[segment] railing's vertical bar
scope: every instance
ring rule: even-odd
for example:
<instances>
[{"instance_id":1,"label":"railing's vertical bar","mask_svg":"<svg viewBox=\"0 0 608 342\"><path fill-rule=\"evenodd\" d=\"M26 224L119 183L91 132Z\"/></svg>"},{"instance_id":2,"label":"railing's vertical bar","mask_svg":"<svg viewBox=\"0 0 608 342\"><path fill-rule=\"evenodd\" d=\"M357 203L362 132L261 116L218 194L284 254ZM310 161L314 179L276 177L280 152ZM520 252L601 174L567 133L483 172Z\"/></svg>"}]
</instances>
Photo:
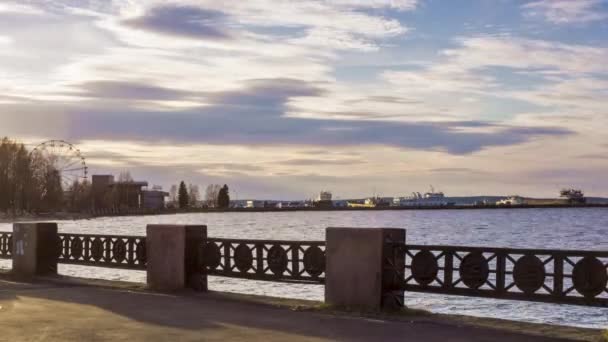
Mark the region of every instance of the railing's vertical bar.
<instances>
[{"instance_id":1,"label":"railing's vertical bar","mask_svg":"<svg viewBox=\"0 0 608 342\"><path fill-rule=\"evenodd\" d=\"M446 251L444 257L444 282L443 286L448 289L453 287L453 266L454 252L452 251Z\"/></svg>"},{"instance_id":2,"label":"railing's vertical bar","mask_svg":"<svg viewBox=\"0 0 608 342\"><path fill-rule=\"evenodd\" d=\"M555 253L553 257L554 268L553 275L554 288L553 291L554 296L559 297L563 296L564 264L564 255L560 253Z\"/></svg>"},{"instance_id":3,"label":"railing's vertical bar","mask_svg":"<svg viewBox=\"0 0 608 342\"><path fill-rule=\"evenodd\" d=\"M230 258L231 250L231 245L229 242L225 242L223 248L224 246L224 259L225 271L229 272L232 270L231 263L231 256Z\"/></svg>"},{"instance_id":4,"label":"railing's vertical bar","mask_svg":"<svg viewBox=\"0 0 608 342\"><path fill-rule=\"evenodd\" d=\"M299 255L300 245L296 244L291 244L290 246L292 254L291 258L292 268L292 276L299 276L300 274L300 260Z\"/></svg>"},{"instance_id":5,"label":"railing's vertical bar","mask_svg":"<svg viewBox=\"0 0 608 342\"><path fill-rule=\"evenodd\" d=\"M127 259L128 265L132 266L133 265L135 264L134 252L135 244L135 239L133 238L129 238L127 244L127 248L128 254Z\"/></svg>"},{"instance_id":6,"label":"railing's vertical bar","mask_svg":"<svg viewBox=\"0 0 608 342\"><path fill-rule=\"evenodd\" d=\"M264 244L262 243L257 243L255 244L256 254L256 273L261 274L265 273L264 272L264 260L263 256L264 248Z\"/></svg>"},{"instance_id":7,"label":"railing's vertical bar","mask_svg":"<svg viewBox=\"0 0 608 342\"><path fill-rule=\"evenodd\" d=\"M91 246L90 241L90 237L86 237L82 240L84 240L83 247L84 245L84 259L85 261L89 261L91 257L90 252Z\"/></svg>"},{"instance_id":8,"label":"railing's vertical bar","mask_svg":"<svg viewBox=\"0 0 608 342\"><path fill-rule=\"evenodd\" d=\"M497 259L496 262L496 291L500 294L504 293L505 287L506 264L506 259L507 253L501 251L496 254Z\"/></svg>"},{"instance_id":9,"label":"railing's vertical bar","mask_svg":"<svg viewBox=\"0 0 608 342\"><path fill-rule=\"evenodd\" d=\"M108 238L110 237L104 239L104 248L105 262L111 262L111 250L112 238Z\"/></svg>"},{"instance_id":10,"label":"railing's vertical bar","mask_svg":"<svg viewBox=\"0 0 608 342\"><path fill-rule=\"evenodd\" d=\"M68 260L70 260L69 245L70 240L70 236L68 235L67 235L62 238L60 236L59 238L61 242L61 249L63 249L63 253L64 257L63 259ZM58 257L61 258L61 255Z\"/></svg>"}]
</instances>

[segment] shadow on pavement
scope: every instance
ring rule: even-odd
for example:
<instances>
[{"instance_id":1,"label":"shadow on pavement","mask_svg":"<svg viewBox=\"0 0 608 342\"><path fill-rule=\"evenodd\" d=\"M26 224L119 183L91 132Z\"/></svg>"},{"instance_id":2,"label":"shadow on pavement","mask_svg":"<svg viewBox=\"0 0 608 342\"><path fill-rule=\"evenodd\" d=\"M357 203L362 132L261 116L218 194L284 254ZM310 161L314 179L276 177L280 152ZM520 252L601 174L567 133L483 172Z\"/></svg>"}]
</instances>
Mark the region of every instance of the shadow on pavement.
<instances>
[{"instance_id":1,"label":"shadow on pavement","mask_svg":"<svg viewBox=\"0 0 608 342\"><path fill-rule=\"evenodd\" d=\"M219 295L207 294L196 295L182 294L175 295L71 285L35 288L19 288L3 290L0 282L0 298L30 297L60 302L92 306L141 322L158 326L200 331L231 326L259 329L280 333L337 340L360 341L508 341L558 341L555 339L529 336L482 328L428 321L413 322L401 321L388 321L348 317L340 317L320 313L296 311L260 304L222 299Z\"/></svg>"}]
</instances>

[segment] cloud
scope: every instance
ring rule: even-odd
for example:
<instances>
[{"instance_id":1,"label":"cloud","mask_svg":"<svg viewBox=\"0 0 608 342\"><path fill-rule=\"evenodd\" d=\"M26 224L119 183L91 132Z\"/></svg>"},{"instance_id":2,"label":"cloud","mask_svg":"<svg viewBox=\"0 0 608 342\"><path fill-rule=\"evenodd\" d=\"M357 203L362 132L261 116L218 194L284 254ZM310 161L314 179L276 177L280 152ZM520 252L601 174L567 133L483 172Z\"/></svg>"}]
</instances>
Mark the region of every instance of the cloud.
<instances>
[{"instance_id":1,"label":"cloud","mask_svg":"<svg viewBox=\"0 0 608 342\"><path fill-rule=\"evenodd\" d=\"M204 163L195 166L202 172L217 174L227 174L238 173L240 174L267 170L262 166L252 164L240 163Z\"/></svg>"},{"instance_id":2,"label":"cloud","mask_svg":"<svg viewBox=\"0 0 608 342\"><path fill-rule=\"evenodd\" d=\"M281 161L273 162L274 163L282 165L294 166L327 165L354 165L364 163L364 161L360 159L355 159L351 158L347 159L323 159L303 158L298 159L290 159Z\"/></svg>"},{"instance_id":3,"label":"cloud","mask_svg":"<svg viewBox=\"0 0 608 342\"><path fill-rule=\"evenodd\" d=\"M13 40L11 37L5 36L0 35L0 46L7 46L11 44L12 44Z\"/></svg>"},{"instance_id":4,"label":"cloud","mask_svg":"<svg viewBox=\"0 0 608 342\"><path fill-rule=\"evenodd\" d=\"M419 2L418 0L332 0L331 2L336 5L345 7L350 8L367 8L365 9L374 8L374 9L381 8L389 8L398 10L403 11L407 11L414 10L418 6Z\"/></svg>"},{"instance_id":5,"label":"cloud","mask_svg":"<svg viewBox=\"0 0 608 342\"><path fill-rule=\"evenodd\" d=\"M533 18L540 17L546 21L556 24L586 23L608 19L608 13L602 10L602 4L606 4L604 0L538 0L522 5L525 15Z\"/></svg>"},{"instance_id":6,"label":"cloud","mask_svg":"<svg viewBox=\"0 0 608 342\"><path fill-rule=\"evenodd\" d=\"M476 121L483 117L498 118L502 121L512 120L513 124L529 124L533 121L513 121L517 118L546 116L544 120L535 120L542 125L549 120L554 124L576 130L581 128L561 119L566 115L574 117L593 116L598 122L606 122L603 113L606 106L608 65L601 61L608 60L608 47L594 46L512 37L475 36L455 39L456 46L442 51L440 60L426 66L404 70L387 69L380 76L394 89L398 89L410 99L426 101L419 105L410 106L410 112L430 113L436 121L472 119ZM462 101L472 96L478 101Z\"/></svg>"},{"instance_id":7,"label":"cloud","mask_svg":"<svg viewBox=\"0 0 608 342\"><path fill-rule=\"evenodd\" d=\"M3 2L5 3L0 3L0 13L18 14L25 15L41 15L45 13L36 7L18 3L19 2L7 1Z\"/></svg>"},{"instance_id":8,"label":"cloud","mask_svg":"<svg viewBox=\"0 0 608 342\"><path fill-rule=\"evenodd\" d=\"M142 16L130 19L124 20L123 24L134 28L173 36L205 40L222 40L229 39L230 35L226 30L225 24L227 17L224 13L218 11L208 10L193 6L186 6L164 5L165 6L154 7Z\"/></svg>"},{"instance_id":9,"label":"cloud","mask_svg":"<svg viewBox=\"0 0 608 342\"><path fill-rule=\"evenodd\" d=\"M339 50L348 50L375 51L379 50L378 45L374 42L348 32L325 28L317 28L308 30L304 36L289 41L293 44L322 48L331 48Z\"/></svg>"},{"instance_id":10,"label":"cloud","mask_svg":"<svg viewBox=\"0 0 608 342\"><path fill-rule=\"evenodd\" d=\"M200 96L202 94L194 92L174 89L142 83L133 82L111 81L92 81L77 85L77 90L71 92L67 92L66 95L78 96L96 98L104 98L116 100L125 99L162 101L165 100L179 100Z\"/></svg>"},{"instance_id":11,"label":"cloud","mask_svg":"<svg viewBox=\"0 0 608 342\"><path fill-rule=\"evenodd\" d=\"M603 154L599 153L595 154L586 154L578 156L577 158L583 159L598 160L608 160L608 153Z\"/></svg>"},{"instance_id":12,"label":"cloud","mask_svg":"<svg viewBox=\"0 0 608 342\"><path fill-rule=\"evenodd\" d=\"M430 172L445 173L478 173L481 171L469 168L459 168L453 167L455 168L436 168L427 170Z\"/></svg>"},{"instance_id":13,"label":"cloud","mask_svg":"<svg viewBox=\"0 0 608 342\"><path fill-rule=\"evenodd\" d=\"M443 54L447 56L454 70L463 70L481 69L494 66L533 71L540 73L549 72L566 74L593 73L608 73L608 66L601 61L608 60L608 48L597 46L592 46L576 44L567 44L559 42L530 39L519 37L496 37L482 36L480 37L469 37L459 39L460 48L443 50Z\"/></svg>"},{"instance_id":14,"label":"cloud","mask_svg":"<svg viewBox=\"0 0 608 342\"><path fill-rule=\"evenodd\" d=\"M234 91L219 92L209 95L209 101L214 104L233 108L241 107L246 111L251 108L269 108L268 114L276 114L272 112L277 110L282 111L287 101L293 97L319 96L323 94L323 89L310 83L294 79L282 78L277 78L273 79L252 79L243 82L244 88Z\"/></svg>"},{"instance_id":15,"label":"cloud","mask_svg":"<svg viewBox=\"0 0 608 342\"><path fill-rule=\"evenodd\" d=\"M550 136L560 136L571 134L570 130L548 127L523 127L500 125L476 121L448 123L417 122L405 123L393 122L295 118L286 115L290 110L290 101L294 98L305 96L316 96L324 92L318 86L295 80L286 79L248 80L246 88L230 91L211 93L206 96L207 106L188 110L171 112L138 110L125 107L93 109L89 106L84 109L63 107L55 113L45 114L48 121L49 115L60 118L70 139L105 139L154 141L158 140L188 143L224 144L254 146L278 145L341 146L368 145L382 145L402 148L443 151L453 154L468 154L494 146L505 146L523 143L537 137ZM38 109L13 108L20 111L19 119L12 122L12 129L33 129L23 123L41 119ZM488 132L462 131L462 127L490 127ZM12 113L9 105L5 113ZM53 111L47 107L47 112Z\"/></svg>"}]
</instances>

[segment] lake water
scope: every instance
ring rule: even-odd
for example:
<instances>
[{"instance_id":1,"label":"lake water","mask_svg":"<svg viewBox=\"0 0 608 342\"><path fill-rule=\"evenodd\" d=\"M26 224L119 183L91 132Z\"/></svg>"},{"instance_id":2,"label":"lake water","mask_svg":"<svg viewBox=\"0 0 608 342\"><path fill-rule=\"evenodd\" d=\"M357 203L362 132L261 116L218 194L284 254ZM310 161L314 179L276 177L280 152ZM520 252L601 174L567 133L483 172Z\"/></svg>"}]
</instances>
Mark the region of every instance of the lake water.
<instances>
[{"instance_id":1,"label":"lake water","mask_svg":"<svg viewBox=\"0 0 608 342\"><path fill-rule=\"evenodd\" d=\"M91 220L59 222L60 232L138 235L145 235L145 224L163 223L180 224L207 224L209 237L302 240L324 240L326 227L334 226L355 227L394 227L407 229L407 242L417 244L440 244L499 247L542 248L595 250L608 250L608 208L583 208L579 209L455 210L316 212L219 213L185 214L176 215L100 218ZM485 299L451 296L406 293L406 305L436 312L502 318L525 321L598 328L608 328L608 309ZM250 281L217 277L211 277L208 284L211 290L236 292L293 298L323 300L323 287L318 285L305 285ZM59 273L84 277L145 282L145 272L64 265L60 265ZM0 231L10 231L13 225L0 223ZM0 260L0 267L10 267L10 262Z\"/></svg>"}]
</instances>

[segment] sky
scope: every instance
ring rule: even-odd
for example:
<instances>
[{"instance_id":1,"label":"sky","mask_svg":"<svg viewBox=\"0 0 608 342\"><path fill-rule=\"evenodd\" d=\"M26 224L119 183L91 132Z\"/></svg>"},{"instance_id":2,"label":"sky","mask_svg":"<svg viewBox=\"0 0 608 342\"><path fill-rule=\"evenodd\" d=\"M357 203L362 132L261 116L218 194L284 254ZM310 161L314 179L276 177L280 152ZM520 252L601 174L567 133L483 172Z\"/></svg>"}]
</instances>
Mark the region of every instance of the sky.
<instances>
[{"instance_id":1,"label":"sky","mask_svg":"<svg viewBox=\"0 0 608 342\"><path fill-rule=\"evenodd\" d=\"M401 196L435 187L450 196L487 195L512 195L556 197L562 187L580 187L589 195L608 197L608 0L332 0L259 0L237 1L197 0L0 0L0 133L32 145L48 139L65 139L80 147L93 174L116 173L129 169L134 178L167 187L181 180L195 184L228 183L233 198L296 199L312 198L322 190L332 190L335 199L369 196Z\"/></svg>"}]
</instances>

